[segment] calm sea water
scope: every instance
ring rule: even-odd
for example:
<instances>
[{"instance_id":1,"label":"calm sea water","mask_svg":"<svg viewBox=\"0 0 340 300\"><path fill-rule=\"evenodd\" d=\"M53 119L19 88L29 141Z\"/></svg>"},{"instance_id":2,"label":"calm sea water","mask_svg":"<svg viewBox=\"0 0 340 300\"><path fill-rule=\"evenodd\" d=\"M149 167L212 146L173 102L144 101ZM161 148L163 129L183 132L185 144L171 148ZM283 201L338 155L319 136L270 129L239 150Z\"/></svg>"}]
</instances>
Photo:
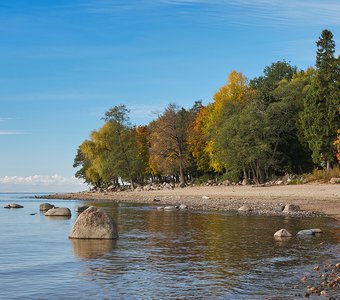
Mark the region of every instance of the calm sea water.
<instances>
[{"instance_id":1,"label":"calm sea water","mask_svg":"<svg viewBox=\"0 0 340 300\"><path fill-rule=\"evenodd\" d=\"M31 195L17 194L0 194L0 222L1 232L0 255L0 299L266 299L293 299L295 294L304 290L299 280L302 275L311 270L313 265L340 257L340 239L339 230L331 220L326 218L301 219L274 217L243 217L214 212L170 212L158 211L152 206L101 203L96 205L104 207L114 218L118 224L120 236L118 242L104 241L68 240L68 234L76 218L75 207L89 202L80 201L42 200L30 199ZM273 240L273 232L284 227L294 234L299 230L318 226L326 232L319 237L295 238L282 242ZM41 202L49 202L59 206L69 207L73 214L71 218L46 217L38 211ZM21 209L3 209L3 205L15 202L25 206Z\"/></svg>"}]
</instances>

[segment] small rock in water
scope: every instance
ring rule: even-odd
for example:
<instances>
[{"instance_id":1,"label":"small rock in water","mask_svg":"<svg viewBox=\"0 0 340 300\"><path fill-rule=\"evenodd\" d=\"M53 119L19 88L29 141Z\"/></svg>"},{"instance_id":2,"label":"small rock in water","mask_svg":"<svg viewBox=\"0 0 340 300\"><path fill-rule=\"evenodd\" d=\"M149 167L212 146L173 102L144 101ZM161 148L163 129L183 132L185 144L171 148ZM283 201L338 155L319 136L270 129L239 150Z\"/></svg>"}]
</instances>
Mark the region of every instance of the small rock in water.
<instances>
[{"instance_id":1,"label":"small rock in water","mask_svg":"<svg viewBox=\"0 0 340 300\"><path fill-rule=\"evenodd\" d=\"M179 207L180 210L184 210L188 209L187 205L183 204L182 203Z\"/></svg>"},{"instance_id":2,"label":"small rock in water","mask_svg":"<svg viewBox=\"0 0 340 300\"><path fill-rule=\"evenodd\" d=\"M23 206L15 203L11 203L13 204L9 204L5 206L3 207L5 208L23 208Z\"/></svg>"},{"instance_id":3,"label":"small rock in water","mask_svg":"<svg viewBox=\"0 0 340 300\"><path fill-rule=\"evenodd\" d=\"M38 213L30 213L30 215L36 215Z\"/></svg>"},{"instance_id":4,"label":"small rock in water","mask_svg":"<svg viewBox=\"0 0 340 300\"><path fill-rule=\"evenodd\" d=\"M311 230L302 230L298 232L297 235L314 235L315 233Z\"/></svg>"},{"instance_id":5,"label":"small rock in water","mask_svg":"<svg viewBox=\"0 0 340 300\"><path fill-rule=\"evenodd\" d=\"M274 237L292 237L292 233L291 235L286 229L282 229L278 230L276 233L275 231Z\"/></svg>"},{"instance_id":6,"label":"small rock in water","mask_svg":"<svg viewBox=\"0 0 340 300\"><path fill-rule=\"evenodd\" d=\"M251 211L251 208L247 206L242 206L237 210L240 212L246 212Z\"/></svg>"},{"instance_id":7,"label":"small rock in water","mask_svg":"<svg viewBox=\"0 0 340 300\"><path fill-rule=\"evenodd\" d=\"M158 207L157 206L157 210L164 210L164 207L162 206Z\"/></svg>"},{"instance_id":8,"label":"small rock in water","mask_svg":"<svg viewBox=\"0 0 340 300\"><path fill-rule=\"evenodd\" d=\"M164 209L166 211L172 211L177 210L178 207L176 206L165 206Z\"/></svg>"},{"instance_id":9,"label":"small rock in water","mask_svg":"<svg viewBox=\"0 0 340 300\"><path fill-rule=\"evenodd\" d=\"M316 229L312 229L302 230L297 233L297 235L313 235L317 234L322 233L322 230L317 228Z\"/></svg>"},{"instance_id":10,"label":"small rock in water","mask_svg":"<svg viewBox=\"0 0 340 300\"><path fill-rule=\"evenodd\" d=\"M71 216L71 212L69 208L53 208L49 210L43 215L48 216Z\"/></svg>"},{"instance_id":11,"label":"small rock in water","mask_svg":"<svg viewBox=\"0 0 340 300\"><path fill-rule=\"evenodd\" d=\"M55 206L49 203L44 203L40 204L40 211L46 211L50 209L55 207Z\"/></svg>"}]
</instances>

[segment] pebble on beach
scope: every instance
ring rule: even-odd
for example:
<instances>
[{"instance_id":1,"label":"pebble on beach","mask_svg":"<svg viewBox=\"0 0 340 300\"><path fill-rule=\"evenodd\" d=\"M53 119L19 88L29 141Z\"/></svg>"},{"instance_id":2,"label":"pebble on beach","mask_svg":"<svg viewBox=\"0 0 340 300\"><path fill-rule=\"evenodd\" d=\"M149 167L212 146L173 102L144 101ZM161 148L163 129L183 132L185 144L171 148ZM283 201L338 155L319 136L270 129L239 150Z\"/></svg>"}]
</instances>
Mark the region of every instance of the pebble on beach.
<instances>
[{"instance_id":1,"label":"pebble on beach","mask_svg":"<svg viewBox=\"0 0 340 300\"><path fill-rule=\"evenodd\" d=\"M325 264L320 266L318 265L314 266L312 271L315 271L308 276L304 276L299 280L306 285L306 291L303 297L309 297L313 295L324 296L330 297L327 299L339 299L338 297L340 294L340 263L335 264Z\"/></svg>"}]
</instances>

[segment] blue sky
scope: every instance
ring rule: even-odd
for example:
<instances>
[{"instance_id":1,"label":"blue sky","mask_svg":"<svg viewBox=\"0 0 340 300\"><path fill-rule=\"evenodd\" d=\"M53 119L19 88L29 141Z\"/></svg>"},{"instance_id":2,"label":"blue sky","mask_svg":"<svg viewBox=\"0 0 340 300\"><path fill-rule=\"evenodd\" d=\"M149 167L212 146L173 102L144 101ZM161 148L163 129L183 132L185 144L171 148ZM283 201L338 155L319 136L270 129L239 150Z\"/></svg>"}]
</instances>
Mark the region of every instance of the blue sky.
<instances>
[{"instance_id":1,"label":"blue sky","mask_svg":"<svg viewBox=\"0 0 340 300\"><path fill-rule=\"evenodd\" d=\"M229 73L233 70L241 71L249 78L260 75L264 67L278 60L285 59L302 69L315 64L315 42L324 28L333 31L335 42L339 46L340 30L340 2L336 0L313 1L237 0L226 1L208 0L84 0L80 1L60 0L0 0L0 191L56 191L77 190L85 188L72 178L74 171L72 165L77 146L89 136L90 131L101 126L103 113L112 106L123 103L131 110L132 123L146 124L154 117L154 112L162 110L171 101L189 108L195 100L201 99L205 103L210 102L215 92L224 84Z\"/></svg>"}]
</instances>

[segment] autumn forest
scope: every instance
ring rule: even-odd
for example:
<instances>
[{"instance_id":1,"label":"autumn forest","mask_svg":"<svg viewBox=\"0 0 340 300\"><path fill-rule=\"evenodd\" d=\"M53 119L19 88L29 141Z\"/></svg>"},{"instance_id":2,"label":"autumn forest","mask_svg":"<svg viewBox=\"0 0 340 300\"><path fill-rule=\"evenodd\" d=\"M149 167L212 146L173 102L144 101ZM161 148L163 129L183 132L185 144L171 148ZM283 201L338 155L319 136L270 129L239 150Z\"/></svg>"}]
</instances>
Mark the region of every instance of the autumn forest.
<instances>
[{"instance_id":1,"label":"autumn forest","mask_svg":"<svg viewBox=\"0 0 340 300\"><path fill-rule=\"evenodd\" d=\"M221 178L236 182L241 180L259 184L285 174L301 174L310 172L316 169L330 170L338 166L340 159L340 89L339 85L340 67L340 57L335 55L335 44L332 33L328 30L324 30L316 43L316 58L315 67L302 70L284 60L275 62L264 68L263 75L252 79L246 78L241 72L233 71L229 74L226 84L216 92L211 103L203 105L201 101L194 102L191 108L185 108L173 103L169 104L152 122L144 126L132 125L129 120L129 109L123 105L118 105L108 110L103 117L104 125L91 133L89 138L79 146L74 162L74 167L78 169L76 176L92 186L99 187L117 186L122 182L127 182L132 186L152 181L163 182L176 182L183 186L188 182L202 178Z\"/></svg>"}]
</instances>

